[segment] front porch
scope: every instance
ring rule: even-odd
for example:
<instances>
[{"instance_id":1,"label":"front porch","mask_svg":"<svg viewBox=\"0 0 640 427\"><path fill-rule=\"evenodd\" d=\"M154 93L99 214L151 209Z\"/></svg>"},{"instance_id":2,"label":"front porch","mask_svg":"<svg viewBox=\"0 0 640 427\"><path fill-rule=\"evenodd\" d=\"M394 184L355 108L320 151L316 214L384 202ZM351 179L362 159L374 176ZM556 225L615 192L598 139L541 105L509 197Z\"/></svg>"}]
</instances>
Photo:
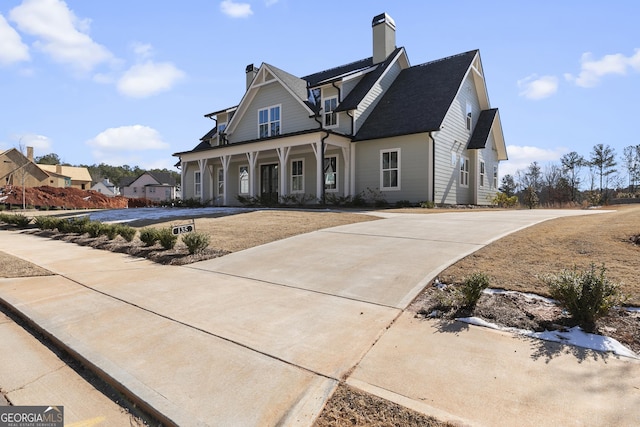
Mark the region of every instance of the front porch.
<instances>
[{"instance_id":1,"label":"front porch","mask_svg":"<svg viewBox=\"0 0 640 427\"><path fill-rule=\"evenodd\" d=\"M296 196L321 201L325 193L332 193L338 196L347 196L354 193L354 180L352 174L353 153L350 138L335 134L320 131L246 143L239 143L217 146L203 150L181 153L181 181L184 199L195 198L206 204L221 206L240 205L239 197L249 199L258 198L275 202L281 201L288 196Z\"/></svg>"}]
</instances>

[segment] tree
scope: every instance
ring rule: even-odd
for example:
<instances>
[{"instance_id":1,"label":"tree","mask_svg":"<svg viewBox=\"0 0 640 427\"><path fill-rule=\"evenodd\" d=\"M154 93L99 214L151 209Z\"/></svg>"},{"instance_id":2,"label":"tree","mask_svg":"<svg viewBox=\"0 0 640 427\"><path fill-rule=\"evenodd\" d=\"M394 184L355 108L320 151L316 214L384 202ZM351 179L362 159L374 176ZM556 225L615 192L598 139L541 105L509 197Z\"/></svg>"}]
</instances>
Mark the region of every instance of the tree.
<instances>
[{"instance_id":1,"label":"tree","mask_svg":"<svg viewBox=\"0 0 640 427\"><path fill-rule=\"evenodd\" d=\"M623 155L624 165L627 170L628 174L629 190L631 192L635 192L636 186L640 178L640 144L638 145L625 147L623 151Z\"/></svg>"},{"instance_id":2,"label":"tree","mask_svg":"<svg viewBox=\"0 0 640 427\"><path fill-rule=\"evenodd\" d=\"M54 165L62 164L60 157L56 154L54 153L50 153L45 155L36 157L33 161L37 164Z\"/></svg>"},{"instance_id":3,"label":"tree","mask_svg":"<svg viewBox=\"0 0 640 427\"><path fill-rule=\"evenodd\" d=\"M599 179L599 187L600 193L602 196L603 188L603 179L606 186L608 177L618 170L614 167L618 164L615 159L615 150L608 145L596 144L592 149L590 163L594 167Z\"/></svg>"},{"instance_id":4,"label":"tree","mask_svg":"<svg viewBox=\"0 0 640 427\"><path fill-rule=\"evenodd\" d=\"M498 190L503 193L508 197L512 197L515 193L517 187L513 176L509 174L506 175L501 178L501 185Z\"/></svg>"},{"instance_id":5,"label":"tree","mask_svg":"<svg viewBox=\"0 0 640 427\"><path fill-rule=\"evenodd\" d=\"M573 151L562 156L560 160L565 174L568 174L569 179L568 179L571 190L571 201L576 201L576 191L580 183L579 172L582 166L586 164L585 158L577 153L577 152Z\"/></svg>"}]
</instances>

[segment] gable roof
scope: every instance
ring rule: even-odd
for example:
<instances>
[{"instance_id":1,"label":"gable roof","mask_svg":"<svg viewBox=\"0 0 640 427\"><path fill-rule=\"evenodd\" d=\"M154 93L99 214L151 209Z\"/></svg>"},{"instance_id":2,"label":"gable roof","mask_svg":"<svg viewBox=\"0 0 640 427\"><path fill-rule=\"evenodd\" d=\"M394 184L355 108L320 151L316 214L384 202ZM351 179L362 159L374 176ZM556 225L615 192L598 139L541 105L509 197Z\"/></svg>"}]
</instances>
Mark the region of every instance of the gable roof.
<instances>
[{"instance_id":1,"label":"gable roof","mask_svg":"<svg viewBox=\"0 0 640 427\"><path fill-rule=\"evenodd\" d=\"M312 87L329 82L340 77L364 70L373 67L373 57L367 58L343 65L302 77L302 80L304 80Z\"/></svg>"},{"instance_id":2,"label":"gable roof","mask_svg":"<svg viewBox=\"0 0 640 427\"><path fill-rule=\"evenodd\" d=\"M73 181L84 181L91 182L92 178L87 168L85 167L79 167L71 166L59 165L37 164L41 169L51 174L55 174L68 177ZM60 166L60 170L58 172L58 166Z\"/></svg>"},{"instance_id":3,"label":"gable roof","mask_svg":"<svg viewBox=\"0 0 640 427\"><path fill-rule=\"evenodd\" d=\"M377 64L373 70L365 75L359 83L348 94L336 109L336 112L346 111L356 109L362 100L369 92L373 86L392 63L399 54L405 50L401 47L394 50L384 62Z\"/></svg>"},{"instance_id":4,"label":"gable roof","mask_svg":"<svg viewBox=\"0 0 640 427\"><path fill-rule=\"evenodd\" d=\"M498 110L494 109L484 110L480 112L475 127L468 144L467 149L482 149L486 147L486 143Z\"/></svg>"},{"instance_id":5,"label":"gable roof","mask_svg":"<svg viewBox=\"0 0 640 427\"><path fill-rule=\"evenodd\" d=\"M176 183L175 179L170 173L164 172L159 172L153 171L155 172L145 172L154 178L159 184L166 185L170 185L174 186Z\"/></svg>"},{"instance_id":6,"label":"gable roof","mask_svg":"<svg viewBox=\"0 0 640 427\"><path fill-rule=\"evenodd\" d=\"M355 141L374 139L439 130L444 119L460 87L467 72L478 52L478 50L471 51L415 66L402 70L399 75L366 120L354 138Z\"/></svg>"}]
</instances>

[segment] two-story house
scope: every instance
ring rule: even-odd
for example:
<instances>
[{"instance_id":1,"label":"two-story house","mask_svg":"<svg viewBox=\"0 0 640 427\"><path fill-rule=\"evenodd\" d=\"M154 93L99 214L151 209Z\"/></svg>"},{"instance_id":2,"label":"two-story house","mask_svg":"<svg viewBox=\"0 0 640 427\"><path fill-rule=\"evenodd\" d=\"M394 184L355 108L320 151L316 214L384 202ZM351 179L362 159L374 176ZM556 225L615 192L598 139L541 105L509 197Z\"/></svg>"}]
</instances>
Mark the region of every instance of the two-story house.
<instances>
[{"instance_id":1,"label":"two-story house","mask_svg":"<svg viewBox=\"0 0 640 427\"><path fill-rule=\"evenodd\" d=\"M386 13L373 18L373 56L303 77L297 77L265 62L257 68L250 64L246 69L246 91L238 105L204 115L216 121L216 125L193 150L173 154L180 159L183 197L212 201L224 205L238 204L238 196L277 198L287 195L310 195L321 201L329 194L342 197L354 196L370 189L380 193L389 204L399 201L421 202L428 201L444 204L488 204L491 196L497 191L499 162L508 159L498 110L490 107L480 54L475 50L414 66L410 65L405 49L396 47L395 23Z\"/></svg>"},{"instance_id":2,"label":"two-story house","mask_svg":"<svg viewBox=\"0 0 640 427\"><path fill-rule=\"evenodd\" d=\"M169 173L151 172L146 171L136 178L128 177L123 178L120 182L120 187L121 195L128 198L145 198L154 201L170 201L176 199L176 183L174 178Z\"/></svg>"}]
</instances>

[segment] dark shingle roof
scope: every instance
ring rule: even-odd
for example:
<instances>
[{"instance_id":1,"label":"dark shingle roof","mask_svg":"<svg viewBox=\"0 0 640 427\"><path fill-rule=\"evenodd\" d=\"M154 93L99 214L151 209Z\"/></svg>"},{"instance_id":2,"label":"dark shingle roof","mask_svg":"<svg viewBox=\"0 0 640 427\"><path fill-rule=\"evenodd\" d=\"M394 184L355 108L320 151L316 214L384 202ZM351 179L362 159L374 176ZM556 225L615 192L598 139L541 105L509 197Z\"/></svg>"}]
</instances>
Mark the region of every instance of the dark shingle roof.
<instances>
[{"instance_id":1,"label":"dark shingle roof","mask_svg":"<svg viewBox=\"0 0 640 427\"><path fill-rule=\"evenodd\" d=\"M402 71L361 127L354 139L355 141L434 131L439 129L445 116L455 97L465 75L478 51L475 50L408 68Z\"/></svg>"},{"instance_id":2,"label":"dark shingle roof","mask_svg":"<svg viewBox=\"0 0 640 427\"><path fill-rule=\"evenodd\" d=\"M119 182L119 186L122 187L126 187L133 183L137 178L135 177L129 176L125 176L127 177L122 177Z\"/></svg>"},{"instance_id":3,"label":"dark shingle roof","mask_svg":"<svg viewBox=\"0 0 640 427\"><path fill-rule=\"evenodd\" d=\"M169 173L163 172L157 172L153 171L155 172L146 172L150 175L160 184L165 184L172 185L172 186L176 184L175 178Z\"/></svg>"},{"instance_id":4,"label":"dark shingle roof","mask_svg":"<svg viewBox=\"0 0 640 427\"><path fill-rule=\"evenodd\" d=\"M358 61L343 65L302 77L309 85L311 87L315 86L324 81L333 79L339 76L364 69L373 66L373 58L369 57Z\"/></svg>"},{"instance_id":5,"label":"dark shingle roof","mask_svg":"<svg viewBox=\"0 0 640 427\"><path fill-rule=\"evenodd\" d=\"M376 69L366 74L356 86L345 98L336 109L337 112L356 109L358 105L369 92L373 86L378 80L383 73L389 66L403 48L396 48L388 57L385 61L378 65Z\"/></svg>"},{"instance_id":6,"label":"dark shingle roof","mask_svg":"<svg viewBox=\"0 0 640 427\"><path fill-rule=\"evenodd\" d=\"M482 149L486 147L486 143L497 113L498 109L494 109L484 110L480 112L475 128L468 144L467 149Z\"/></svg>"},{"instance_id":7,"label":"dark shingle roof","mask_svg":"<svg viewBox=\"0 0 640 427\"><path fill-rule=\"evenodd\" d=\"M214 127L202 137L199 139L202 141L208 140L212 138L217 132L217 127Z\"/></svg>"}]
</instances>

